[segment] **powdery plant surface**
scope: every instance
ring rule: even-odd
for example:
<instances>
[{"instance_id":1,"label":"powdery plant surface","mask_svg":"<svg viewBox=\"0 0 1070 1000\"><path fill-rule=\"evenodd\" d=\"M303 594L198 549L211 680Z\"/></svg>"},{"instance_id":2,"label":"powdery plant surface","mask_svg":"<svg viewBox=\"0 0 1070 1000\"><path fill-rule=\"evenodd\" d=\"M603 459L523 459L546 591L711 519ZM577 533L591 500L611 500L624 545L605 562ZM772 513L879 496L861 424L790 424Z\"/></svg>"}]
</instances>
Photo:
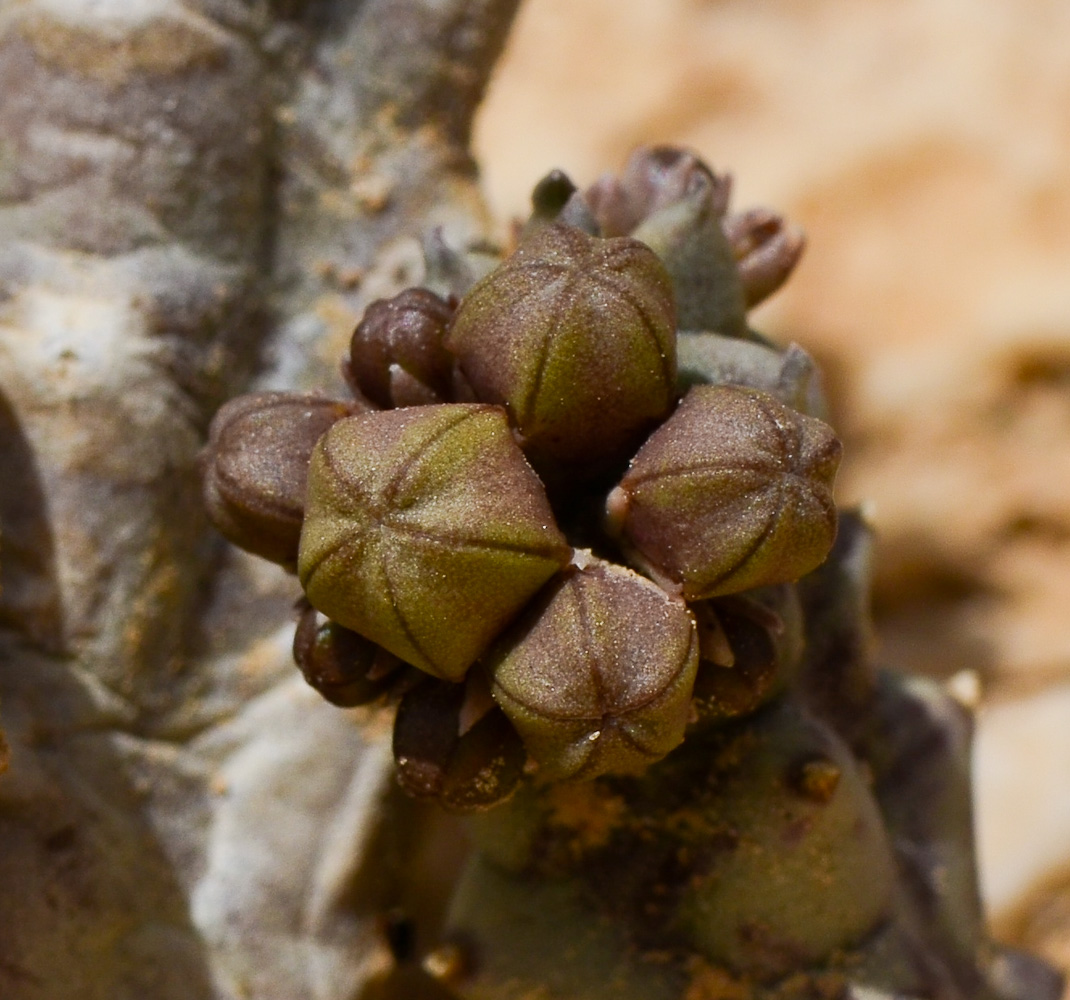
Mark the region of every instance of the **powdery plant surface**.
<instances>
[{"instance_id":1,"label":"powdery plant surface","mask_svg":"<svg viewBox=\"0 0 1070 1000\"><path fill-rule=\"evenodd\" d=\"M797 340L823 361L847 443L840 502L869 502L880 535L875 596L886 662L949 679L965 699L980 698L976 760L980 851L987 902L1004 934L1039 948L1064 968L1070 963L1070 800L1064 781L1070 767L1070 375L1070 64L1064 59L1070 8L1057 0L994 0L981 6L961 0L898 4L851 0L755 4L740 0L620 0L609 15L602 0L528 0L480 121L476 138L491 199L501 215L521 215L529 186L551 165L564 165L584 184L643 140L685 143L740 178L736 201L776 205L808 232L809 248L794 280L759 315L758 324L782 341Z\"/></svg>"}]
</instances>

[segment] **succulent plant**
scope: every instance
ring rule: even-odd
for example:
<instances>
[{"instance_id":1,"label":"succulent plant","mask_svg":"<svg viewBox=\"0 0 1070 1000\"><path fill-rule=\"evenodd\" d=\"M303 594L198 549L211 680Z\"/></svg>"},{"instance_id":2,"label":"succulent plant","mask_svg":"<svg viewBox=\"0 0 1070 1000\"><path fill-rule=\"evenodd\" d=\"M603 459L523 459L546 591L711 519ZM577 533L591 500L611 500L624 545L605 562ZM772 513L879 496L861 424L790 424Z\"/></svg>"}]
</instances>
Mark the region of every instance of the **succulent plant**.
<instances>
[{"instance_id":1,"label":"succulent plant","mask_svg":"<svg viewBox=\"0 0 1070 1000\"><path fill-rule=\"evenodd\" d=\"M769 210L729 213L730 183L685 149L640 149L619 178L605 177L583 191L557 170L538 184L517 248L494 268L450 249L438 233L427 241L429 281L452 297L417 288L368 306L342 367L355 400L261 395L231 402L218 414L203 461L208 510L226 537L297 572L303 595L293 655L308 682L339 707L396 702L393 748L402 789L454 812L472 812L477 854L458 888L447 924L455 940L474 944L477 958L453 989L467 1000L543 995L556 1000L855 997L960 1000L1054 1000L1053 979L1027 957L993 949L984 935L972 869L965 768L948 697L876 670L866 615L869 529L855 512L838 513L833 493L840 452L813 361L795 344L784 351L750 330L745 312L784 282L803 250L802 236ZM411 978L427 985L425 974L402 964L375 988ZM926 822L903 803L906 788L937 812ZM942 780L926 783L917 770L932 765Z\"/></svg>"},{"instance_id":2,"label":"succulent plant","mask_svg":"<svg viewBox=\"0 0 1070 1000\"><path fill-rule=\"evenodd\" d=\"M535 188L533 214L515 251L456 300L417 287L368 306L342 365L354 402L281 395L245 397L219 411L204 461L208 508L227 538L297 570L307 603L295 641L295 656L310 684L341 706L400 696L398 752L405 786L458 808L490 806L492 798L458 793L452 755L482 743L420 738L421 753L411 752L414 718L443 718L445 693L413 684L407 666L457 686L477 672L521 739L531 772L542 782L640 770L678 745L701 704L703 718L735 714L773 688L780 660L752 654L746 619L723 610L730 625L695 697L694 685L718 610L711 598L794 580L821 562L833 542L836 515L831 493L839 443L819 418L791 408L811 403L811 369L797 347L784 358L759 343L706 332L685 379L677 366L678 312L731 329L744 298L736 261L762 241L745 226L732 247L723 225L731 185L686 151L666 147L635 154L620 181L604 178L584 193L557 171ZM730 633L743 650L733 695L718 709L714 692L729 689L715 671L735 669ZM456 276L473 270L436 242L431 270ZM758 388L728 385L716 365L721 355ZM737 342L760 352L761 362L736 363ZM690 601L704 624L703 642Z\"/></svg>"}]
</instances>

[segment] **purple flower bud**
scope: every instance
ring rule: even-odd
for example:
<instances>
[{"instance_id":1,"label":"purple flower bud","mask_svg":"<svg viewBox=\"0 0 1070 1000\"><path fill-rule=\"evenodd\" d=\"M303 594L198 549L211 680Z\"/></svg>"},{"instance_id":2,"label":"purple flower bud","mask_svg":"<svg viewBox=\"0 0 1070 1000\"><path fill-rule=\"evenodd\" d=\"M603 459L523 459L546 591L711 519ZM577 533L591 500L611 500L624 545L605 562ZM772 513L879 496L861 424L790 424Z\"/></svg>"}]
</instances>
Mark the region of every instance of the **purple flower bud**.
<instances>
[{"instance_id":1,"label":"purple flower bud","mask_svg":"<svg viewBox=\"0 0 1070 1000\"><path fill-rule=\"evenodd\" d=\"M224 537L243 549L292 569L295 564L304 510L309 459L316 442L337 420L356 411L356 406L321 397L278 392L253 394L237 397L221 407L212 421L207 444L200 458L205 503L212 522Z\"/></svg>"},{"instance_id":2,"label":"purple flower bud","mask_svg":"<svg viewBox=\"0 0 1070 1000\"><path fill-rule=\"evenodd\" d=\"M690 698L698 660L698 642L693 619L686 609L649 581L624 568L591 558L583 568L575 567L550 585L487 659L494 697L515 725L545 779L591 778L605 772L640 770L681 743L690 712Z\"/></svg>"},{"instance_id":3,"label":"purple flower bud","mask_svg":"<svg viewBox=\"0 0 1070 1000\"><path fill-rule=\"evenodd\" d=\"M827 556L835 537L837 519L832 488L842 449L832 430L821 421L796 412L761 390L729 385L693 387L674 414L645 442L607 502L607 528L620 538L634 564L689 600L728 594L768 584L793 581L817 567Z\"/></svg>"}]
</instances>

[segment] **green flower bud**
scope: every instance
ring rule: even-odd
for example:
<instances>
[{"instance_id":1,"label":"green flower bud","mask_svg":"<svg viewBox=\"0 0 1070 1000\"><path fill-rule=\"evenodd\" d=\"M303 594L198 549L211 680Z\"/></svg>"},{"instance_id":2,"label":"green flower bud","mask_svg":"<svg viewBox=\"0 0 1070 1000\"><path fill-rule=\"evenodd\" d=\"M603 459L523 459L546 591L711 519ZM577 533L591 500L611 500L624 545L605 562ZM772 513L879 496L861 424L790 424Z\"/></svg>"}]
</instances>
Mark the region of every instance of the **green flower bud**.
<instances>
[{"instance_id":1,"label":"green flower bud","mask_svg":"<svg viewBox=\"0 0 1070 1000\"><path fill-rule=\"evenodd\" d=\"M545 779L590 778L611 771L637 771L665 755L682 741L690 710L690 697L698 659L698 644L693 619L684 607L648 581L626 569L593 559L582 568L575 567L548 588L488 657L493 695L516 727Z\"/></svg>"},{"instance_id":2,"label":"green flower bud","mask_svg":"<svg viewBox=\"0 0 1070 1000\"><path fill-rule=\"evenodd\" d=\"M336 423L315 449L309 471L308 505L300 544L299 575L309 601L331 619L363 635L429 674L456 681L553 573L568 563L571 549L556 526L542 486L514 442L503 411L481 404L445 404L368 413Z\"/></svg>"},{"instance_id":3,"label":"green flower bud","mask_svg":"<svg viewBox=\"0 0 1070 1000\"><path fill-rule=\"evenodd\" d=\"M239 396L222 406L211 423L208 442L200 457L204 500L213 524L225 538L241 548L291 569L295 565L304 511L308 463L315 443L337 420L354 412L355 406L320 397L277 392Z\"/></svg>"},{"instance_id":4,"label":"green flower bud","mask_svg":"<svg viewBox=\"0 0 1070 1000\"><path fill-rule=\"evenodd\" d=\"M307 683L332 704L347 708L371 703L389 692L399 678L401 660L365 638L327 619L308 605L301 613L293 641L293 656Z\"/></svg>"},{"instance_id":5,"label":"green flower bud","mask_svg":"<svg viewBox=\"0 0 1070 1000\"><path fill-rule=\"evenodd\" d=\"M450 400L453 359L442 343L446 328L453 314L453 307L445 300L425 288L410 288L389 299L374 301L366 310L352 337L349 356L344 371L356 389L370 401L383 408L430 404Z\"/></svg>"},{"instance_id":6,"label":"green flower bud","mask_svg":"<svg viewBox=\"0 0 1070 1000\"><path fill-rule=\"evenodd\" d=\"M607 528L621 539L631 561L667 587L693 600L794 580L818 566L828 554L836 535L836 514L832 491L842 445L824 422L799 414L760 390L727 385L693 387L671 418L648 439L607 501Z\"/></svg>"},{"instance_id":7,"label":"green flower bud","mask_svg":"<svg viewBox=\"0 0 1070 1000\"><path fill-rule=\"evenodd\" d=\"M524 448L536 465L604 462L626 453L647 427L670 411L676 388L675 321L671 281L657 258L644 245L629 239L601 240L571 227L554 224L544 226L462 300L447 339L478 398L503 405L522 436Z\"/></svg>"},{"instance_id":8,"label":"green flower bud","mask_svg":"<svg viewBox=\"0 0 1070 1000\"><path fill-rule=\"evenodd\" d=\"M410 795L419 798L432 798L449 811L466 812L487 809L502 802L512 794L520 780L526 760L524 745L502 710L494 705L473 724L462 732L463 709L466 696L466 686L427 678L405 694L399 705L394 728L393 747L399 782Z\"/></svg>"}]
</instances>

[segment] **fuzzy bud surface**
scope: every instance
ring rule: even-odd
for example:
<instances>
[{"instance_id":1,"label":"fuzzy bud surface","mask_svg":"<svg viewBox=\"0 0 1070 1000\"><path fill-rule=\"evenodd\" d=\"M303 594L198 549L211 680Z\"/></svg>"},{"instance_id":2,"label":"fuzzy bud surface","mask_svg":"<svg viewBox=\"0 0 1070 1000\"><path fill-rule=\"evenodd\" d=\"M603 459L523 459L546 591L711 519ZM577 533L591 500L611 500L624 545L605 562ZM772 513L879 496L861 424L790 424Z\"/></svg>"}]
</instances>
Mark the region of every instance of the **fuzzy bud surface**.
<instances>
[{"instance_id":1,"label":"fuzzy bud surface","mask_svg":"<svg viewBox=\"0 0 1070 1000\"><path fill-rule=\"evenodd\" d=\"M691 690L698 662L698 642L693 619L686 609L649 581L624 568L594 559L583 568L575 567L549 588L489 661L493 695L513 722L546 779L589 778L605 772L637 770L662 756L682 741L690 710Z\"/></svg>"},{"instance_id":2,"label":"fuzzy bud surface","mask_svg":"<svg viewBox=\"0 0 1070 1000\"><path fill-rule=\"evenodd\" d=\"M359 415L337 423L316 447L310 467L308 507L301 537L299 575L309 601L331 619L373 640L412 665L438 677L458 681L495 636L546 581L569 560L571 549L556 526L541 485L514 441L501 409L481 404L444 404Z\"/></svg>"},{"instance_id":3,"label":"fuzzy bud surface","mask_svg":"<svg viewBox=\"0 0 1070 1000\"><path fill-rule=\"evenodd\" d=\"M570 226L551 224L540 229L516 252L463 298L446 341L479 399L503 405L522 436L525 450L537 466L550 462L575 466L625 452L649 425L668 414L676 388L675 311L672 282L660 261L648 247L630 238L598 239Z\"/></svg>"},{"instance_id":4,"label":"fuzzy bud surface","mask_svg":"<svg viewBox=\"0 0 1070 1000\"><path fill-rule=\"evenodd\" d=\"M831 491L842 448L832 429L821 421L798 413L761 390L729 385L693 387L671 418L647 440L606 502L609 529L620 536L635 564L689 601L797 579L824 561L835 538L837 515Z\"/></svg>"}]
</instances>

